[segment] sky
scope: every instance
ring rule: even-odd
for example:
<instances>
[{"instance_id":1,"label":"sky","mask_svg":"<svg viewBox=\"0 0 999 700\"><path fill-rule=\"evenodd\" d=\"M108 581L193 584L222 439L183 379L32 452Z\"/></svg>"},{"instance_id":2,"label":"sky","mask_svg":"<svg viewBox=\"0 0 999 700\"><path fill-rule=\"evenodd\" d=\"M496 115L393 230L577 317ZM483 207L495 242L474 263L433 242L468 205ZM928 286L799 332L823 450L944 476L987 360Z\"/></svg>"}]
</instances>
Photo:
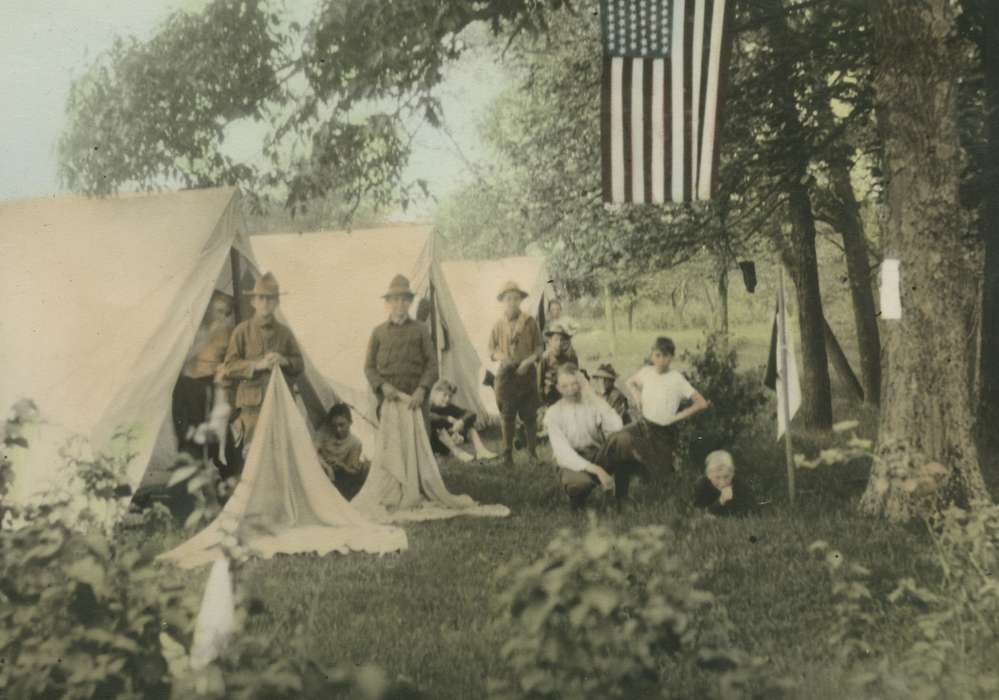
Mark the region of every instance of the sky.
<instances>
[{"instance_id":1,"label":"sky","mask_svg":"<svg viewBox=\"0 0 999 700\"><path fill-rule=\"evenodd\" d=\"M0 5L0 46L4 47L4 66L0 71L0 200L42 196L62 191L58 179L56 147L65 122L64 108L71 82L98 55L110 47L116 36L133 35L141 39L148 38L172 10L198 8L204 0L1 0ZM486 151L478 136L477 127L492 101L507 84L504 72L487 56L474 56L453 67L441 89L446 121L462 151L474 162ZM430 127L422 127L414 143L415 152L406 174L408 179L425 178L435 196L442 198L470 176L449 138ZM244 142L231 145L239 153L254 151L256 135L243 135ZM308 12L311 3L307 0L287 0L297 10ZM428 216L426 208L410 215Z\"/></svg>"}]
</instances>

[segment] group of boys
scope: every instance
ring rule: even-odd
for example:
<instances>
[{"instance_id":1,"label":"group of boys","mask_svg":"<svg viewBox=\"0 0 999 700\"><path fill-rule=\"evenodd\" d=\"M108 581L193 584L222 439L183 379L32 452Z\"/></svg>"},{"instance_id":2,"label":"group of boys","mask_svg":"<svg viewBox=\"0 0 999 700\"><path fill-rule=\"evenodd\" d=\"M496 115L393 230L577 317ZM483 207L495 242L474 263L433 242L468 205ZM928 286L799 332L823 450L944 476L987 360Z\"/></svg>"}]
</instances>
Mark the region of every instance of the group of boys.
<instances>
[{"instance_id":1,"label":"group of boys","mask_svg":"<svg viewBox=\"0 0 999 700\"><path fill-rule=\"evenodd\" d=\"M597 390L595 396L589 385L590 377L580 370L567 325L559 320L561 308L549 306L549 324L543 335L536 320L520 308L528 294L511 281L500 290L498 297L504 312L493 328L489 342L490 358L497 363L494 386L501 419L504 463L512 463L516 420L523 422L527 452L531 460L536 460L538 408L543 407L543 426L551 445L561 482L574 508L582 508L593 489L615 490L618 505L626 502L631 478L640 473L656 481L672 471L676 439L676 424L707 408L709 404L679 372L670 368L676 348L670 338L658 337L651 350L649 362L625 383L638 410L638 420L631 421L628 398L616 387L617 374L611 365L601 365L593 375Z\"/></svg>"},{"instance_id":2,"label":"group of boys","mask_svg":"<svg viewBox=\"0 0 999 700\"><path fill-rule=\"evenodd\" d=\"M625 383L638 411L637 421L630 421L628 398L615 386L617 374L610 365L602 365L592 374L598 391L594 394L580 369L568 326L560 320L560 303L550 304L549 323L543 333L536 319L520 308L528 294L511 281L498 292L503 311L489 337L489 352L496 365L494 388L500 413L504 464L512 464L517 419L523 423L527 453L533 461L537 458L539 409L544 405L543 420L562 484L574 508L582 508L593 489L614 490L619 504L627 498L630 479L640 472L657 479L671 471L676 438L675 425L707 407L708 403L671 364L676 349L669 338L656 338L648 363ZM281 292L276 279L267 272L248 294L255 314L232 329L232 302L222 294L214 296L174 392L174 420L182 450L199 451L194 428L205 421L214 392L230 395L236 410L231 419L232 452L227 466L216 460L224 477L237 475L256 426L270 373L279 367L291 381L303 371L303 357L290 329L275 318ZM449 452L468 462L472 459L457 446L470 439L480 460L494 457L475 430L476 415L453 404L455 385L438 378L437 355L427 326L408 315L415 296L406 277L397 274L384 296L389 319L372 330L365 359L365 375L378 400L378 412L385 401L404 401L409 409L422 411L435 452ZM367 474L360 441L351 432L351 409L344 403L334 405L317 436L317 450L326 473L349 499L359 490ZM700 489L702 500L717 481L718 500L724 505L733 495L723 478ZM686 399L691 405L679 410Z\"/></svg>"}]
</instances>

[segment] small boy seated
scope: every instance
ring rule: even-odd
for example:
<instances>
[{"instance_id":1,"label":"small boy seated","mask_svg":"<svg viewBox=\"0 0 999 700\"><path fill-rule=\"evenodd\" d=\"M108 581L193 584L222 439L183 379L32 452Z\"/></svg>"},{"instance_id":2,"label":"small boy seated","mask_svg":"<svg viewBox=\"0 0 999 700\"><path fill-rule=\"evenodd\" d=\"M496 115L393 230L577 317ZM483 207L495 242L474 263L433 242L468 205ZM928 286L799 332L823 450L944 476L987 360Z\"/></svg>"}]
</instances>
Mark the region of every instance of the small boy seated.
<instances>
[{"instance_id":1,"label":"small boy seated","mask_svg":"<svg viewBox=\"0 0 999 700\"><path fill-rule=\"evenodd\" d=\"M749 494L743 483L736 478L734 463L731 454L723 450L717 450L707 454L705 474L696 484L694 494L694 505L712 515L721 516L746 514L750 508Z\"/></svg>"},{"instance_id":2,"label":"small boy seated","mask_svg":"<svg viewBox=\"0 0 999 700\"><path fill-rule=\"evenodd\" d=\"M485 447L475 427L477 418L475 414L452 403L457 387L445 378L437 382L432 389L430 403L431 444L435 454L442 455L452 454L464 464L477 459L492 459L498 456ZM470 440L475 450L475 458L458 446Z\"/></svg>"},{"instance_id":3,"label":"small boy seated","mask_svg":"<svg viewBox=\"0 0 999 700\"><path fill-rule=\"evenodd\" d=\"M331 408L323 425L316 436L317 449L324 471L345 498L349 500L355 496L365 481L369 466L368 462L362 458L362 442L351 433L352 419L350 408L346 403L336 403Z\"/></svg>"}]
</instances>

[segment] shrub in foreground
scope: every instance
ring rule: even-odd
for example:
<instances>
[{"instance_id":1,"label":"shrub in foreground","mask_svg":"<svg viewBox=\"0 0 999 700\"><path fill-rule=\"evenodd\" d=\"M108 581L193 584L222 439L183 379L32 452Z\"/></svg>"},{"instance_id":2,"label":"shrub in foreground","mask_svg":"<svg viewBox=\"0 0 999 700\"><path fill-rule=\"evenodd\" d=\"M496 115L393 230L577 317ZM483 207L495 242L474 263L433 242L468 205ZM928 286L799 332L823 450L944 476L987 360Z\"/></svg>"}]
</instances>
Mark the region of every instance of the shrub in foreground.
<instances>
[{"instance_id":1,"label":"shrub in foreground","mask_svg":"<svg viewBox=\"0 0 999 700\"><path fill-rule=\"evenodd\" d=\"M671 697L671 689L684 684L683 677L704 669L721 672L721 695L735 698L743 688L760 683L759 662L731 646L727 616L710 592L700 587L696 576L669 550L674 535L665 527L639 527L617 535L592 520L584 532L560 531L539 560L507 576L511 581L501 600L512 635L501 651L512 672L514 687L498 683L496 692L514 697L545 698L638 698Z\"/></svg>"}]
</instances>

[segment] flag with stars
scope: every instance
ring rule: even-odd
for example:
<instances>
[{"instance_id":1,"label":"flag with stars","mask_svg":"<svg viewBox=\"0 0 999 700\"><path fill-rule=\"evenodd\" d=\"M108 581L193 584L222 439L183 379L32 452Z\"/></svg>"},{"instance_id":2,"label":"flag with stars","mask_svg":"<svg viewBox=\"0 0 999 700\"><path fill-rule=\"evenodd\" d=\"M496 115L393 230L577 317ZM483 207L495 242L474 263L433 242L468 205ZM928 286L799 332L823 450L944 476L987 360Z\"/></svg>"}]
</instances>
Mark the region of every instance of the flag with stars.
<instances>
[{"instance_id":1,"label":"flag with stars","mask_svg":"<svg viewBox=\"0 0 999 700\"><path fill-rule=\"evenodd\" d=\"M730 45L728 28L731 0L600 0L604 53L601 130L604 202L614 203L678 203L710 199L716 190L718 152L716 140Z\"/></svg>"}]
</instances>

